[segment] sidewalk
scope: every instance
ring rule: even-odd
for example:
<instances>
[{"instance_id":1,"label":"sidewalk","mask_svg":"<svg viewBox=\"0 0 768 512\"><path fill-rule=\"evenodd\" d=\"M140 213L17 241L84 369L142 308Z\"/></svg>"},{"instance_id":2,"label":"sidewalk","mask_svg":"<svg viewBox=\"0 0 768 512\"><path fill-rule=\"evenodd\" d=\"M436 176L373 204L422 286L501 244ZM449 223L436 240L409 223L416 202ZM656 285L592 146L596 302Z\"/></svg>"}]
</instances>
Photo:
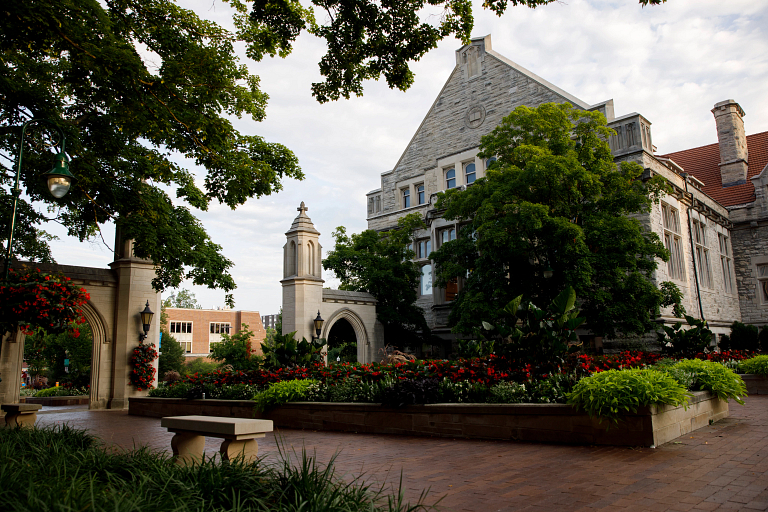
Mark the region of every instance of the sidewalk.
<instances>
[{"instance_id":1,"label":"sidewalk","mask_svg":"<svg viewBox=\"0 0 768 512\"><path fill-rule=\"evenodd\" d=\"M768 510L768 395L748 397L746 406L730 403L731 417L655 449L641 448L575 446L493 441L337 433L281 429L259 441L260 455L274 461L278 455L277 441L299 452L304 447L324 464L336 453L336 472L354 478L364 472L364 482L398 486L401 472L407 499L415 502L423 489L430 488L428 504L442 497L440 508L444 510L489 512L498 510L563 511L607 511ZM65 422L76 428L87 429L107 442L127 449L141 445L170 452L171 435L160 427L160 419L127 415L126 411L65 410L38 415L38 426ZM212 455L217 452L219 440L207 439L206 453Z\"/></svg>"}]
</instances>

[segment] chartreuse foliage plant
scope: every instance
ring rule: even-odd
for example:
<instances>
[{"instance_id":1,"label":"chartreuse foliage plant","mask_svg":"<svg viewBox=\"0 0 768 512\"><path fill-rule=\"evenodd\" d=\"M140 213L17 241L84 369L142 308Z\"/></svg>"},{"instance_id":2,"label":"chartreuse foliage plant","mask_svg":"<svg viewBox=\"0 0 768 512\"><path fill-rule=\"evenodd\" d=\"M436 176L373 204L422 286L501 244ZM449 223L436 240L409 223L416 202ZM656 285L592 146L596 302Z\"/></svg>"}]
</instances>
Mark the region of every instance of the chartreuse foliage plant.
<instances>
[{"instance_id":1,"label":"chartreuse foliage plant","mask_svg":"<svg viewBox=\"0 0 768 512\"><path fill-rule=\"evenodd\" d=\"M268 344L264 343L261 344L264 360L264 365L268 368L280 368L300 366L308 366L314 363L323 362L322 351L326 344L325 339L314 339L307 341L304 337L300 342L294 338L296 331L284 335L278 334L274 336L273 342Z\"/></svg>"},{"instance_id":2,"label":"chartreuse foliage plant","mask_svg":"<svg viewBox=\"0 0 768 512\"><path fill-rule=\"evenodd\" d=\"M256 402L255 409L259 412L263 412L280 405L291 402L308 400L307 399L313 388L317 388L319 385L318 381L311 379L306 379L302 380L296 380L284 381L272 384L267 389L256 394L252 400Z\"/></svg>"},{"instance_id":3,"label":"chartreuse foliage plant","mask_svg":"<svg viewBox=\"0 0 768 512\"><path fill-rule=\"evenodd\" d=\"M768 375L768 355L760 355L753 358L742 361L739 364L739 371L746 374Z\"/></svg>"},{"instance_id":4,"label":"chartreuse foliage plant","mask_svg":"<svg viewBox=\"0 0 768 512\"><path fill-rule=\"evenodd\" d=\"M732 370L719 363L694 359L684 359L675 364L674 368L695 374L695 381L693 384L693 389L709 391L723 400L733 399L738 403L743 405L744 401L740 398L747 395L746 387L741 377Z\"/></svg>"},{"instance_id":5,"label":"chartreuse foliage plant","mask_svg":"<svg viewBox=\"0 0 768 512\"><path fill-rule=\"evenodd\" d=\"M624 370L610 370L594 374L579 381L568 395L568 403L586 411L592 417L605 418L617 423L622 414L636 412L639 407L656 404L687 405L690 394L683 385L666 373L649 369L626 369Z\"/></svg>"},{"instance_id":6,"label":"chartreuse foliage plant","mask_svg":"<svg viewBox=\"0 0 768 512\"><path fill-rule=\"evenodd\" d=\"M403 492L385 493L383 488L373 488L358 479L342 480L335 472L332 459L327 465L322 465L304 451L297 453L281 451L282 457L273 464L260 460L248 464L237 458L224 464L220 459L209 459L189 467L178 466L166 453L143 449L126 452L107 450L92 435L64 426L39 429L0 429L0 502L4 511L97 511L252 512L373 512L378 511L407 512L428 509L421 500L414 505L404 503Z\"/></svg>"}]
</instances>

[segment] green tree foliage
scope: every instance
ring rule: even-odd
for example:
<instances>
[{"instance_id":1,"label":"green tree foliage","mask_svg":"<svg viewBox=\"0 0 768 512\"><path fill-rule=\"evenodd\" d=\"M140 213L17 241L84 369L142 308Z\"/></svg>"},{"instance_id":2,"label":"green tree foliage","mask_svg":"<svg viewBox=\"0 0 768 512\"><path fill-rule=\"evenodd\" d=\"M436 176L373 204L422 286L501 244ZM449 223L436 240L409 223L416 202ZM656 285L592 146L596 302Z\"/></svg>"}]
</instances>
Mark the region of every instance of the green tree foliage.
<instances>
[{"instance_id":1,"label":"green tree foliage","mask_svg":"<svg viewBox=\"0 0 768 512\"><path fill-rule=\"evenodd\" d=\"M194 293L186 289L182 288L178 292L172 293L167 298L163 300L162 305L163 310L168 307L172 308L191 309L202 309L202 306L197 301Z\"/></svg>"},{"instance_id":2,"label":"green tree foliage","mask_svg":"<svg viewBox=\"0 0 768 512\"><path fill-rule=\"evenodd\" d=\"M157 290L178 286L183 280L231 291L236 286L228 270L233 265L210 238L189 207L204 210L215 200L234 209L249 199L280 191L282 178L303 178L295 155L284 146L235 130L231 118L245 115L257 121L264 119L267 95L259 90L259 81L233 53L239 36L180 7L170 0L33 0L7 3L0 14L0 152L13 156L19 141L21 123L31 118L49 118L66 132L72 172L77 178L72 190L61 200L53 200L38 177L38 170L52 167L50 152L26 151L21 183L30 200L51 204L51 217L38 213L23 199L17 232L23 234L16 246L16 255L50 260L50 252L38 228L46 219L58 221L81 240L98 235L100 224L113 220L122 238L135 240L134 255L155 262L158 272L153 284ZM12 163L0 160L0 220L6 222L10 202L8 188L12 173ZM192 173L179 164L185 157L206 170L199 189ZM166 192L170 186L183 203L175 204Z\"/></svg>"},{"instance_id":3,"label":"green tree foliage","mask_svg":"<svg viewBox=\"0 0 768 512\"><path fill-rule=\"evenodd\" d=\"M187 361L182 369L182 375L192 375L196 373L203 374L209 373L217 369L220 365L219 363L211 362L204 360L201 356L190 361Z\"/></svg>"},{"instance_id":4,"label":"green tree foliage","mask_svg":"<svg viewBox=\"0 0 768 512\"><path fill-rule=\"evenodd\" d=\"M746 324L736 321L730 326L731 330L729 338L729 342L728 346L723 348L731 349L755 351L760 349L760 342L758 330L758 327L750 324Z\"/></svg>"},{"instance_id":5,"label":"green tree foliage","mask_svg":"<svg viewBox=\"0 0 768 512\"><path fill-rule=\"evenodd\" d=\"M91 328L86 322L60 334L49 334L42 329L38 329L33 335L25 337L24 356L30 366L30 374L35 375L45 372L52 386L55 382L70 384L75 387L82 387L90 384L90 377L93 343ZM70 365L65 365L67 359Z\"/></svg>"},{"instance_id":6,"label":"green tree foliage","mask_svg":"<svg viewBox=\"0 0 768 512\"><path fill-rule=\"evenodd\" d=\"M422 310L416 304L420 273L419 266L412 261L415 253L407 246L412 242L414 231L423 227L420 215L413 213L399 219L397 228L386 232L366 230L358 234L347 235L344 227L339 227L334 233L335 247L322 262L325 270L331 270L340 281L340 290L369 292L378 300L376 309L378 320L384 325L386 342L400 347L412 346L418 337L417 330L426 335L429 331Z\"/></svg>"},{"instance_id":7,"label":"green tree foliage","mask_svg":"<svg viewBox=\"0 0 768 512\"><path fill-rule=\"evenodd\" d=\"M612 336L618 333L643 333L652 329L661 306L673 304L668 292L674 285L667 285L663 294L650 279L659 258L666 261L668 254L656 234L645 229L633 215L647 213L666 186L661 176L641 180L643 170L636 162L615 165L606 139L612 134L602 113L581 111L567 104L546 104L534 109L520 106L507 116L498 127L481 139L481 158L497 157L485 176L465 191L451 190L441 194L436 205L446 219L463 222L457 240L443 244L432 256L436 263L437 286L444 286L452 279L463 279L463 286L454 303L450 319L455 332L473 333L483 321L495 324L503 307L521 293L540 305L550 303L560 291L571 285L581 300L580 309L594 334ZM544 277L551 269L552 277Z\"/></svg>"},{"instance_id":8,"label":"green tree foliage","mask_svg":"<svg viewBox=\"0 0 768 512\"><path fill-rule=\"evenodd\" d=\"M232 4L239 8L241 14L235 18L244 38L249 41L249 56L257 60L267 55L284 57L291 52L293 43L303 30L325 40L328 49L318 65L325 81L312 84L313 94L320 103L352 95L362 96L362 81L369 79L378 80L383 74L389 87L407 91L415 78L408 64L419 59L446 37L454 36L465 44L469 42L474 22L471 0L312 0L309 9L296 0L263 0L254 3L249 17L245 16L246 8L243 1L231 0ZM487 0L482 6L502 16L508 5L534 7L549 4L555 0ZM639 0L640 5L659 4L666 0ZM317 7L321 17L320 23L312 7Z\"/></svg>"},{"instance_id":9,"label":"green tree foliage","mask_svg":"<svg viewBox=\"0 0 768 512\"><path fill-rule=\"evenodd\" d=\"M682 330L682 322L677 322L671 327L665 325L661 325L662 331L657 332L658 338L664 352L669 354L689 356L693 356L707 350L713 338L713 333L708 327L706 320L697 319L687 315L684 316L689 328Z\"/></svg>"},{"instance_id":10,"label":"green tree foliage","mask_svg":"<svg viewBox=\"0 0 768 512\"><path fill-rule=\"evenodd\" d=\"M314 362L323 362L322 352L327 342L321 338L308 341L304 338L299 342L294 338L296 331L284 335L276 334L271 345L262 344L263 357L264 365L268 368L278 368L298 366L308 366Z\"/></svg>"},{"instance_id":11,"label":"green tree foliage","mask_svg":"<svg viewBox=\"0 0 768 512\"><path fill-rule=\"evenodd\" d=\"M163 333L160 354L158 360L158 376L161 381L168 371L175 371L181 374L186 359L184 349L173 336L167 333Z\"/></svg>"},{"instance_id":12,"label":"green tree foliage","mask_svg":"<svg viewBox=\"0 0 768 512\"><path fill-rule=\"evenodd\" d=\"M220 342L211 344L211 349L210 358L232 366L234 370L246 370L258 368L262 359L259 356L252 353L252 346L251 339L254 333L249 329L247 324L242 324L241 329L236 333L231 335L226 333L222 334L222 341Z\"/></svg>"}]
</instances>

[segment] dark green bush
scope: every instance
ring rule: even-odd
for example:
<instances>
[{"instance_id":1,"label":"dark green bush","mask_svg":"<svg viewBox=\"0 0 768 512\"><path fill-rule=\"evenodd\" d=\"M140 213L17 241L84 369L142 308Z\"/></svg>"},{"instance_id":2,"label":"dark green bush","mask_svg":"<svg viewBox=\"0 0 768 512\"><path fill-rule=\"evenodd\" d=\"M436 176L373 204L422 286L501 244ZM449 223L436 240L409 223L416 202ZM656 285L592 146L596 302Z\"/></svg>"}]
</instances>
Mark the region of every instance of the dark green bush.
<instances>
[{"instance_id":1,"label":"dark green bush","mask_svg":"<svg viewBox=\"0 0 768 512\"><path fill-rule=\"evenodd\" d=\"M621 414L629 412L636 412L638 407L656 404L687 405L690 394L679 382L665 372L648 369L626 369L622 370L610 370L594 374L580 380L568 396L568 403L586 411L590 416L604 418L617 422Z\"/></svg>"},{"instance_id":2,"label":"dark green bush","mask_svg":"<svg viewBox=\"0 0 768 512\"><path fill-rule=\"evenodd\" d=\"M758 329L755 325L746 324L736 321L731 326L730 341L730 345L729 349L756 351L760 350L760 343Z\"/></svg>"},{"instance_id":3,"label":"dark green bush","mask_svg":"<svg viewBox=\"0 0 768 512\"><path fill-rule=\"evenodd\" d=\"M747 395L746 387L742 379L732 370L719 363L710 361L705 361L697 359L686 359L678 362L673 368L695 374L695 381L692 386L692 389L703 390L709 391L716 395L723 400L733 399L740 404L744 404L742 397Z\"/></svg>"},{"instance_id":4,"label":"dark green bush","mask_svg":"<svg viewBox=\"0 0 768 512\"><path fill-rule=\"evenodd\" d=\"M441 402L443 397L441 392L440 381L436 379L407 379L397 381L390 387L384 388L381 398L381 402L384 406L397 408L415 404L424 404L437 403Z\"/></svg>"},{"instance_id":5,"label":"dark green bush","mask_svg":"<svg viewBox=\"0 0 768 512\"><path fill-rule=\"evenodd\" d=\"M389 496L380 489L372 489L357 478L347 482L336 475L332 460L324 467L303 451L289 459L284 451L282 459L271 465L262 460L247 464L238 459L226 463L211 459L189 467L178 466L164 453L152 453L145 449L126 452L105 451L92 436L65 426L41 429L0 429L0 504L3 511L62 511L130 512L141 511L208 512L241 511L335 512L413 511L427 508L420 502L413 506L404 503L402 491Z\"/></svg>"},{"instance_id":6,"label":"dark green bush","mask_svg":"<svg viewBox=\"0 0 768 512\"><path fill-rule=\"evenodd\" d=\"M505 404L522 403L527 402L527 398L528 392L525 385L513 382L502 381L490 388L489 390L488 403L494 403Z\"/></svg>"},{"instance_id":7,"label":"dark green bush","mask_svg":"<svg viewBox=\"0 0 768 512\"><path fill-rule=\"evenodd\" d=\"M662 331L657 332L658 337L662 350L665 354L693 356L707 349L713 339L713 333L708 327L706 320L697 319L687 315L683 315L689 327L688 329L682 329L682 322L677 322L671 327L665 325L661 325Z\"/></svg>"},{"instance_id":8,"label":"dark green bush","mask_svg":"<svg viewBox=\"0 0 768 512\"><path fill-rule=\"evenodd\" d=\"M68 396L84 396L89 394L89 390L85 387L81 388L77 388L73 387L69 388L61 386L38 390L34 395L36 397L45 397Z\"/></svg>"}]
</instances>

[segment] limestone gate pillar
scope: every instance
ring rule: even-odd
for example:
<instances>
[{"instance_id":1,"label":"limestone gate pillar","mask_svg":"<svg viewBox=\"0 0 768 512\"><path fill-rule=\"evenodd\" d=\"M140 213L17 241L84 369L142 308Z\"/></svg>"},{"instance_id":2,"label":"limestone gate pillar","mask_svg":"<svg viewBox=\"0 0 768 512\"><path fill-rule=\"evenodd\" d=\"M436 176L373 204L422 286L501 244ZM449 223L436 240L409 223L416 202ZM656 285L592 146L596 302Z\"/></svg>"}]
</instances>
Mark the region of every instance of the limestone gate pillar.
<instances>
[{"instance_id":1,"label":"limestone gate pillar","mask_svg":"<svg viewBox=\"0 0 768 512\"><path fill-rule=\"evenodd\" d=\"M296 331L296 339L301 340L303 336L309 341L314 333L313 321L322 302L323 285L324 281L321 277L321 247L319 243L319 233L306 213L308 209L303 201L298 209L299 213L288 232L286 232L287 242L284 248L284 277L281 281L282 287L282 335Z\"/></svg>"}]
</instances>

